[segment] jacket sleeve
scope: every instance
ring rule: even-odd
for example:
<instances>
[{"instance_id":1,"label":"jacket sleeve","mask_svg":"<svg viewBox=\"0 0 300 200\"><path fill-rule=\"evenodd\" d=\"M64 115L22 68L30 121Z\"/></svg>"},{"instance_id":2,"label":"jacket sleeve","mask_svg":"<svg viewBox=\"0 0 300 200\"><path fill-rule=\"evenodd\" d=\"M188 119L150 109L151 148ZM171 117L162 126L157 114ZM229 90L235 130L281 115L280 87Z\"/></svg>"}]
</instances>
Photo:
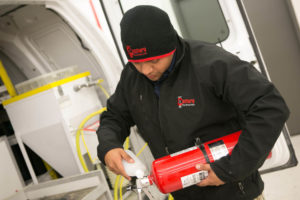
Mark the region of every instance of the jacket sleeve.
<instances>
[{"instance_id":1,"label":"jacket sleeve","mask_svg":"<svg viewBox=\"0 0 300 200\"><path fill-rule=\"evenodd\" d=\"M121 78L117 86L115 93L108 99L107 104L107 111L102 114L100 118L100 126L97 131L97 133L99 144L97 150L98 156L101 162L105 164L104 157L109 150L116 148L123 148L123 144L126 138L130 133L130 127L134 125L134 123L131 117L126 100L124 92L124 74L125 68L122 73Z\"/></svg>"},{"instance_id":2,"label":"jacket sleeve","mask_svg":"<svg viewBox=\"0 0 300 200\"><path fill-rule=\"evenodd\" d=\"M234 149L231 156L223 157L210 165L219 178L225 182L239 181L250 175L262 165L270 152L280 134L285 122L289 115L289 111L285 102L282 97L272 83L267 80L264 76L248 63L240 60L231 54L221 61L215 61L210 69L210 76L214 90L216 95L224 101L230 103L236 110L240 119L242 129L242 133L237 144Z\"/></svg>"}]
</instances>

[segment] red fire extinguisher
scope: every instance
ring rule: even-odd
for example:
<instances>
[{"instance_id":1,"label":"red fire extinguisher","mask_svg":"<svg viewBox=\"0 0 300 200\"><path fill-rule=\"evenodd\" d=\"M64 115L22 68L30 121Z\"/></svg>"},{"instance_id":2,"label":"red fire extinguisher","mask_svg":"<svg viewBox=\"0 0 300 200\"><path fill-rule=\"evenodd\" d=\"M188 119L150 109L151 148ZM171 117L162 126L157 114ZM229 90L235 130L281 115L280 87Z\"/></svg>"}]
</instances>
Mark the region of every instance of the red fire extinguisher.
<instances>
[{"instance_id":1,"label":"red fire extinguisher","mask_svg":"<svg viewBox=\"0 0 300 200\"><path fill-rule=\"evenodd\" d=\"M154 161L153 160L151 174L145 178L141 181L146 185L151 185L154 183L162 193L170 193L195 184L207 177L207 171L200 171L195 168L195 165L198 164L210 163L220 158L231 154L232 151L238 141L241 131L239 131L220 138L183 150L158 159Z\"/></svg>"}]
</instances>

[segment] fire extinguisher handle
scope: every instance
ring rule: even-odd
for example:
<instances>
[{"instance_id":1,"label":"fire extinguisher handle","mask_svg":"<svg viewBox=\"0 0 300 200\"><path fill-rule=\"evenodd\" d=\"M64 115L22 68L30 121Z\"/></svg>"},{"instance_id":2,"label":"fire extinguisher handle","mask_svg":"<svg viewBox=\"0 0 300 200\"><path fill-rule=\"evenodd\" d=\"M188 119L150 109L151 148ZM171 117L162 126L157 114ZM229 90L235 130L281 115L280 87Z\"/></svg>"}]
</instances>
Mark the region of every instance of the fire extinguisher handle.
<instances>
[{"instance_id":1,"label":"fire extinguisher handle","mask_svg":"<svg viewBox=\"0 0 300 200\"><path fill-rule=\"evenodd\" d=\"M195 140L195 144L196 146L200 146L202 143L200 138L198 136Z\"/></svg>"},{"instance_id":2,"label":"fire extinguisher handle","mask_svg":"<svg viewBox=\"0 0 300 200\"><path fill-rule=\"evenodd\" d=\"M195 145L198 146L198 147L202 152L206 161L206 163L210 163L210 161L207 153L205 149L204 145L199 137L198 136L195 140Z\"/></svg>"}]
</instances>

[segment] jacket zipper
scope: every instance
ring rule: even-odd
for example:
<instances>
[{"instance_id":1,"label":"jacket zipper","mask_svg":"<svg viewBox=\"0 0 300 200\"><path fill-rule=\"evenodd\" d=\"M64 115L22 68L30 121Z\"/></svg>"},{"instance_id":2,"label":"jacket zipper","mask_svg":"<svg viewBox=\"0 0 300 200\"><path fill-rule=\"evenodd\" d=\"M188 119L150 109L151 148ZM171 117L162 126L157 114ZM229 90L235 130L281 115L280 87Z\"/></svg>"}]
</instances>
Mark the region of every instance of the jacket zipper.
<instances>
[{"instance_id":1,"label":"jacket zipper","mask_svg":"<svg viewBox=\"0 0 300 200\"><path fill-rule=\"evenodd\" d=\"M165 144L165 151L167 154L167 155L171 154L169 152L169 148L168 148L165 135L163 129L162 123L161 120L160 111L159 107L160 107L158 104L158 111L159 123L162 136L164 144Z\"/></svg>"},{"instance_id":2,"label":"jacket zipper","mask_svg":"<svg viewBox=\"0 0 300 200\"><path fill-rule=\"evenodd\" d=\"M158 118L160 131L162 135L163 141L164 147L165 145L165 151L168 156L170 154L169 151L166 140L165 135L164 135L161 121L160 112L160 102L159 104L160 98L157 99L156 95L153 90L153 98L155 102L156 100L157 104L157 109L156 107L158 114L157 112ZM143 96L141 92L140 91L139 98L140 101L142 105L143 103Z\"/></svg>"},{"instance_id":3,"label":"jacket zipper","mask_svg":"<svg viewBox=\"0 0 300 200\"><path fill-rule=\"evenodd\" d=\"M245 195L244 187L242 183L243 182L238 182L238 184L239 188L243 195Z\"/></svg>"},{"instance_id":4,"label":"jacket zipper","mask_svg":"<svg viewBox=\"0 0 300 200\"><path fill-rule=\"evenodd\" d=\"M168 149L168 145L167 147L166 145L165 150L168 156L170 154Z\"/></svg>"},{"instance_id":5,"label":"jacket zipper","mask_svg":"<svg viewBox=\"0 0 300 200\"><path fill-rule=\"evenodd\" d=\"M158 114L159 120L158 118L159 122L160 128L163 139L163 141L165 145L165 151L167 155L171 154L169 153L169 149L167 145L167 142L166 137L164 133L162 124L161 119L160 108L161 102L160 104L161 98L161 94L163 93L161 93L163 85L163 83L160 87L160 96L157 101L158 105ZM156 96L155 97L156 99Z\"/></svg>"}]
</instances>

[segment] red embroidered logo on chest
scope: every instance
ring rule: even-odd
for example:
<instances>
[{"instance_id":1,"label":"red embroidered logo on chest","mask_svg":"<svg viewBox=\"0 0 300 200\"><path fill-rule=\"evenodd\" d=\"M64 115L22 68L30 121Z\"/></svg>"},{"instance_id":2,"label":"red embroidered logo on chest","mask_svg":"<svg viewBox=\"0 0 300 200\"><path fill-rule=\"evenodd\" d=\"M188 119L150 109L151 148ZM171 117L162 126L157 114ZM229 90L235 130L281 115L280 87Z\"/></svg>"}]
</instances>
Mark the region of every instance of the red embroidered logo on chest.
<instances>
[{"instance_id":1,"label":"red embroidered logo on chest","mask_svg":"<svg viewBox=\"0 0 300 200\"><path fill-rule=\"evenodd\" d=\"M195 99L185 99L181 97L183 96L178 96L177 101L178 108L181 108L187 106L195 106Z\"/></svg>"},{"instance_id":2,"label":"red embroidered logo on chest","mask_svg":"<svg viewBox=\"0 0 300 200\"><path fill-rule=\"evenodd\" d=\"M126 49L131 59L132 58L135 56L140 56L145 55L147 54L147 50L146 47L137 49L133 49L128 45L127 44Z\"/></svg>"}]
</instances>

